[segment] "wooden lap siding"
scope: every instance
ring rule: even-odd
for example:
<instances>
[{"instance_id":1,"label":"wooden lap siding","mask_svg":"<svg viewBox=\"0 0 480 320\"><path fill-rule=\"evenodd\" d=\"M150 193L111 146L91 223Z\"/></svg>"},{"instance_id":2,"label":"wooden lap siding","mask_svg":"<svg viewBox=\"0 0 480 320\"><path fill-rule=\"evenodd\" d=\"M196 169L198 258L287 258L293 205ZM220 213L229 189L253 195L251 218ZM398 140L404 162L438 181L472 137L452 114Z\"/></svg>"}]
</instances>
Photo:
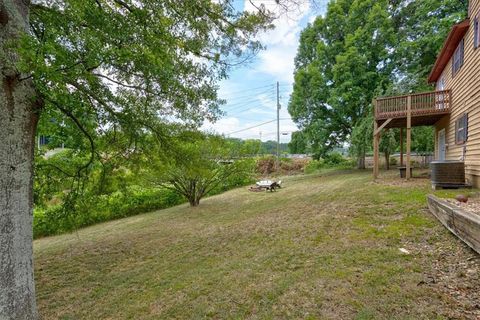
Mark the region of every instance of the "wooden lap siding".
<instances>
[{"instance_id":1,"label":"wooden lap siding","mask_svg":"<svg viewBox=\"0 0 480 320\"><path fill-rule=\"evenodd\" d=\"M436 154L438 157L438 146L437 139L438 131L445 128L446 130L446 142L448 145L446 152L446 160L458 160L462 157L464 145L466 146L465 161L467 179L476 186L480 188L480 48L474 49L474 21L476 16L480 14L480 0L472 0L472 8L470 20L470 26L464 38L464 64L452 79L452 67L453 55L442 74L445 80L445 89L452 89L452 105L451 114L438 122L436 125ZM455 142L455 122L463 113L468 113L468 139L466 144L458 145Z\"/></svg>"}]
</instances>

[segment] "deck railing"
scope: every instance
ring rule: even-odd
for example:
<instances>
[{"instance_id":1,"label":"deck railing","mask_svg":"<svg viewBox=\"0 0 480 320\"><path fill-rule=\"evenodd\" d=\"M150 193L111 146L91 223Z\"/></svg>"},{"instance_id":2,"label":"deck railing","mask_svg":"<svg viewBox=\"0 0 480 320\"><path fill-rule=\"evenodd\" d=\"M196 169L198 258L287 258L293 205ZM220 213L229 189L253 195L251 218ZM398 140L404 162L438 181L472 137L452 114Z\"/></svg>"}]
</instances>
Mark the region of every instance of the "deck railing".
<instances>
[{"instance_id":1,"label":"deck railing","mask_svg":"<svg viewBox=\"0 0 480 320\"><path fill-rule=\"evenodd\" d=\"M409 95L389 97L384 97L376 99L375 108L375 118L378 119L399 118L407 116L408 102L408 98L411 97L411 116L417 116L433 114L447 113L450 111L451 103L451 90L443 90Z\"/></svg>"}]
</instances>

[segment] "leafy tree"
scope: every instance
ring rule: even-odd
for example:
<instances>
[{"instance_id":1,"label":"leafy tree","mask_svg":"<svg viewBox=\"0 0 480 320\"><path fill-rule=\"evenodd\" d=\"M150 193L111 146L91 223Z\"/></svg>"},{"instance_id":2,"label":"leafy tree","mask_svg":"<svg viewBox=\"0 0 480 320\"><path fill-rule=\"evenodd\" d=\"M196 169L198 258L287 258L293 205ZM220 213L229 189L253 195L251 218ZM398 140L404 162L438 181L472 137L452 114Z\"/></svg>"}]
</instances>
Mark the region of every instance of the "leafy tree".
<instances>
[{"instance_id":1,"label":"leafy tree","mask_svg":"<svg viewBox=\"0 0 480 320\"><path fill-rule=\"evenodd\" d=\"M340 143L350 140L360 168L364 162L360 157L364 154L364 140L359 132L364 132L366 127L362 120L367 117L370 103L375 96L387 94L403 94L413 91L433 89L425 82L445 37L452 25L465 17L467 1L450 0L446 1L436 0L415 1L403 0L386 1L360 0L336 0L329 3L326 15L318 18L302 32L295 62L295 77L294 90L289 103L289 111L293 119L306 135L313 148L316 155L323 155Z\"/></svg>"},{"instance_id":2,"label":"leafy tree","mask_svg":"<svg viewBox=\"0 0 480 320\"><path fill-rule=\"evenodd\" d=\"M369 115L360 120L353 128L351 137L350 142L350 152L353 157L357 160L357 169L365 169L365 156L367 152L371 149L373 138L373 117L370 112Z\"/></svg>"},{"instance_id":3,"label":"leafy tree","mask_svg":"<svg viewBox=\"0 0 480 320\"><path fill-rule=\"evenodd\" d=\"M98 139L106 128L116 127L132 138L127 150L133 148L138 135L147 132L154 134L160 142L168 141L164 126L166 122L180 120L188 126L197 126L205 119L216 119L219 114L219 100L216 93L218 80L225 78L230 67L242 62L261 48L260 42L252 40L258 32L270 27L273 15L262 7L256 12L237 12L231 1L81 0L61 0L34 2L15 0L3 0L0 4L0 111L0 133L3 142L0 146L0 241L0 319L37 319L32 261L32 189L34 140L39 117L76 130L75 138L79 150L88 150L86 160L69 178L77 181L85 176L98 155L96 151Z\"/></svg>"},{"instance_id":4,"label":"leafy tree","mask_svg":"<svg viewBox=\"0 0 480 320\"><path fill-rule=\"evenodd\" d=\"M323 155L340 143L348 140L352 133L352 129L366 114L375 93L388 85L392 69L392 62L389 55L389 50L395 42L395 34L388 11L389 1L357 0L340 0L330 2L325 17L319 17L302 32L299 48L295 62L295 78L294 89L289 105L289 111L297 125L304 131L318 156Z\"/></svg>"},{"instance_id":5,"label":"leafy tree","mask_svg":"<svg viewBox=\"0 0 480 320\"><path fill-rule=\"evenodd\" d=\"M435 142L434 133L434 127L423 126L419 127L412 128L412 150L420 154L425 155L433 153L434 149L434 140Z\"/></svg>"},{"instance_id":6,"label":"leafy tree","mask_svg":"<svg viewBox=\"0 0 480 320\"><path fill-rule=\"evenodd\" d=\"M391 9L394 28L398 36L398 42L394 47L392 53L392 58L395 62L395 72L396 76L395 83L396 88L399 93L407 93L413 91L423 91L432 89L426 80L436 59L440 49L444 42L446 36L450 30L453 24L462 20L466 17L468 6L468 1L456 0L426 0L418 1L396 0L391 2Z\"/></svg>"},{"instance_id":7,"label":"leafy tree","mask_svg":"<svg viewBox=\"0 0 480 320\"><path fill-rule=\"evenodd\" d=\"M163 154L157 157L157 163L148 174L155 185L174 190L174 191L188 199L190 206L195 207L200 204L200 200L233 175L249 175L248 168L243 161L233 160L231 156L232 152L225 140L218 136L203 136L203 134L196 132L186 132L175 138L178 142L174 151L175 155L165 158ZM149 157L149 161L155 160L155 156Z\"/></svg>"},{"instance_id":8,"label":"leafy tree","mask_svg":"<svg viewBox=\"0 0 480 320\"><path fill-rule=\"evenodd\" d=\"M261 140L255 139L248 139L243 141L243 144L241 150L242 155L248 156L252 156L257 155L261 152L262 144Z\"/></svg>"},{"instance_id":9,"label":"leafy tree","mask_svg":"<svg viewBox=\"0 0 480 320\"><path fill-rule=\"evenodd\" d=\"M308 141L306 136L305 135L302 131L292 132L292 137L290 142L288 145L290 153L295 154L305 154L307 153L308 145Z\"/></svg>"},{"instance_id":10,"label":"leafy tree","mask_svg":"<svg viewBox=\"0 0 480 320\"><path fill-rule=\"evenodd\" d=\"M398 144L396 138L395 131L394 129L390 129L383 132L381 138L379 146L379 151L384 153L386 170L390 170L390 155L396 151L397 147Z\"/></svg>"},{"instance_id":11,"label":"leafy tree","mask_svg":"<svg viewBox=\"0 0 480 320\"><path fill-rule=\"evenodd\" d=\"M422 126L420 127L416 127L412 128L412 150L423 157L423 165L427 165L426 157L433 154L434 150L435 138L435 132L434 127L426 126Z\"/></svg>"},{"instance_id":12,"label":"leafy tree","mask_svg":"<svg viewBox=\"0 0 480 320\"><path fill-rule=\"evenodd\" d=\"M277 152L277 142L272 140L267 140L269 141L262 142L261 153L262 154L268 154L275 155ZM280 152L283 153L288 152L288 144L286 143L280 143Z\"/></svg>"}]
</instances>

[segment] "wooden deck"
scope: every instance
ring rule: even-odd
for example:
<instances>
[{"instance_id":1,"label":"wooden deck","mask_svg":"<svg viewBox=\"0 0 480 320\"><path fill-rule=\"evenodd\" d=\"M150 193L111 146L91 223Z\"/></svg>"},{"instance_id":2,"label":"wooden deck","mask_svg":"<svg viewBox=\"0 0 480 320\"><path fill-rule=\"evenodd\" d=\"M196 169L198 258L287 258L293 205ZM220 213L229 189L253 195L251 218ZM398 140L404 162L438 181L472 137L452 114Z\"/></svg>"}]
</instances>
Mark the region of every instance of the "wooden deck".
<instances>
[{"instance_id":1,"label":"wooden deck","mask_svg":"<svg viewBox=\"0 0 480 320\"><path fill-rule=\"evenodd\" d=\"M406 127L408 111L408 102L410 98L411 122L411 126L429 125L433 125L444 116L450 113L451 105L451 90L445 90L443 91L437 91L408 95L379 98L375 100L375 109L374 113L375 119L379 125L390 119L388 124L385 128L396 128Z\"/></svg>"},{"instance_id":2,"label":"wooden deck","mask_svg":"<svg viewBox=\"0 0 480 320\"><path fill-rule=\"evenodd\" d=\"M450 114L452 99L451 90L444 90L407 95L390 97L382 97L374 100L374 162L373 175L375 180L378 176L379 172L379 147L381 134L382 130L392 128L400 128L400 144L401 154L403 154L403 132L405 127L406 135L406 176L407 180L411 178L411 164L410 160L411 156L411 127L416 126L433 125L446 116Z\"/></svg>"}]
</instances>

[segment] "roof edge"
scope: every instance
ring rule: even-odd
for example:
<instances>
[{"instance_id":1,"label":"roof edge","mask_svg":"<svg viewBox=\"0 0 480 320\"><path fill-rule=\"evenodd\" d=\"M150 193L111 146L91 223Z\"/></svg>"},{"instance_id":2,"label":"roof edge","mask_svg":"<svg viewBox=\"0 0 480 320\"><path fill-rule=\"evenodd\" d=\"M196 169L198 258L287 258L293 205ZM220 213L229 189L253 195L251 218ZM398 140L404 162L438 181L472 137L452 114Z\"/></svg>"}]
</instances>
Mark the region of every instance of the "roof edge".
<instances>
[{"instance_id":1,"label":"roof edge","mask_svg":"<svg viewBox=\"0 0 480 320\"><path fill-rule=\"evenodd\" d=\"M437 57L436 61L428 78L428 83L436 82L441 75L461 40L463 38L470 26L470 19L468 18L457 24L453 26L444 43L442 49Z\"/></svg>"}]
</instances>

